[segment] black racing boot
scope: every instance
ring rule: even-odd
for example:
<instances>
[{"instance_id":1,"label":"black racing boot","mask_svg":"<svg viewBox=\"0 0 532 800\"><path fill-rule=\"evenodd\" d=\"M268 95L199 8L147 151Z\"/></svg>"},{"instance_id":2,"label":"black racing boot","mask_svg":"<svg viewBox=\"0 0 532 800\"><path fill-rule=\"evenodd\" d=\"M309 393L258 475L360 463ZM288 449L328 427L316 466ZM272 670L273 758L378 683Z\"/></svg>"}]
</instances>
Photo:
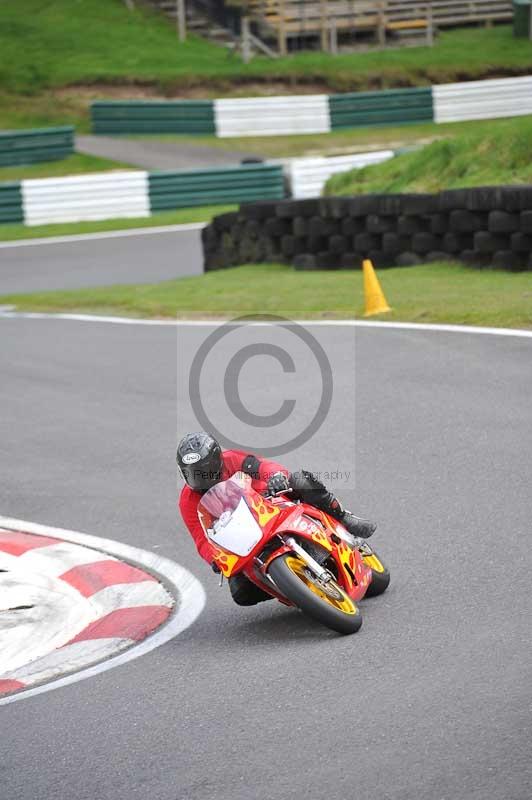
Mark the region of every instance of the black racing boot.
<instances>
[{"instance_id":1,"label":"black racing boot","mask_svg":"<svg viewBox=\"0 0 532 800\"><path fill-rule=\"evenodd\" d=\"M372 536L377 526L376 524L368 520L357 517L348 510L344 510L342 516L339 520L349 532L354 536L366 539Z\"/></svg>"},{"instance_id":2,"label":"black racing boot","mask_svg":"<svg viewBox=\"0 0 532 800\"><path fill-rule=\"evenodd\" d=\"M264 601L272 599L272 596L263 591L253 583L243 574L239 573L229 578L228 582L231 595L235 603L242 606L251 606Z\"/></svg>"},{"instance_id":3,"label":"black racing boot","mask_svg":"<svg viewBox=\"0 0 532 800\"><path fill-rule=\"evenodd\" d=\"M338 500L331 494L326 510L329 514L342 523L346 530L354 536L366 539L370 537L376 529L377 525L370 521L356 516L348 510L344 509Z\"/></svg>"},{"instance_id":4,"label":"black racing boot","mask_svg":"<svg viewBox=\"0 0 532 800\"><path fill-rule=\"evenodd\" d=\"M312 473L302 470L297 473L293 473L288 480L293 491L293 497L308 503L324 511L343 524L346 529L355 537L368 538L372 535L376 528L376 524L364 519L357 517L350 512L344 509L338 500Z\"/></svg>"}]
</instances>

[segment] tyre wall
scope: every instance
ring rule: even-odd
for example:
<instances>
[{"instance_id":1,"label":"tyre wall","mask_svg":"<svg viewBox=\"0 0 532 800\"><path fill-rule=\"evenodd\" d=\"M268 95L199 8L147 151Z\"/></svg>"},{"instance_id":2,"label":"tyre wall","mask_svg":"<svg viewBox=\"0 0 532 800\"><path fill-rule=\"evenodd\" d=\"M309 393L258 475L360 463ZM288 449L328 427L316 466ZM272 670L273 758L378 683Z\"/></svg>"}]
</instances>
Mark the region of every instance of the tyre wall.
<instances>
[{"instance_id":1,"label":"tyre wall","mask_svg":"<svg viewBox=\"0 0 532 800\"><path fill-rule=\"evenodd\" d=\"M359 268L364 258L370 258L376 267L402 266L449 259L480 267L496 267L511 270L532 269L532 186L486 187L445 191L438 194L376 194L342 198L327 198L246 204L237 211L216 217L202 232L205 269L210 270L248 263L279 261L303 270Z\"/></svg>"}]
</instances>

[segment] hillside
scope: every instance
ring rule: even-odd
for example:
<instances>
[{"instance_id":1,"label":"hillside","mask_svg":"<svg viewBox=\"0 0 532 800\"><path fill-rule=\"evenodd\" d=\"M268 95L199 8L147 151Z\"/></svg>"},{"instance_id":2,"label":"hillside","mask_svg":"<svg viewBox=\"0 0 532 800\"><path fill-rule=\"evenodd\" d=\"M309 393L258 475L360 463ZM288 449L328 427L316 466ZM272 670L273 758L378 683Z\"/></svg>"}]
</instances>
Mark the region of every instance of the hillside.
<instances>
[{"instance_id":1,"label":"hillside","mask_svg":"<svg viewBox=\"0 0 532 800\"><path fill-rule=\"evenodd\" d=\"M513 38L510 27L476 28L445 32L439 35L435 47L400 48L330 56L322 53L308 52L277 60L257 56L248 66L224 48L193 37L183 44L177 42L174 29L165 17L142 5L130 13L121 0L27 0L22 3L11 0L4 0L0 8L0 51L2 55L0 86L11 92L31 92L81 83L154 83L162 91L214 81L220 86L236 80L279 79L307 83L319 83L332 89L414 85L501 74L528 72L532 69L532 42Z\"/></svg>"},{"instance_id":2,"label":"hillside","mask_svg":"<svg viewBox=\"0 0 532 800\"><path fill-rule=\"evenodd\" d=\"M183 44L178 44L173 26L161 15L143 6L131 14L120 0L27 0L23 3L4 0L0 5L0 127L50 123L57 121L84 121L91 96L214 96L244 94L344 91L384 87L418 85L459 80L527 73L532 71L532 42L514 39L508 26L450 31L438 35L436 47L403 48L345 54L335 57L313 51L282 59L255 58L245 66L239 56L223 48L193 37Z\"/></svg>"},{"instance_id":3,"label":"hillside","mask_svg":"<svg viewBox=\"0 0 532 800\"><path fill-rule=\"evenodd\" d=\"M488 185L532 183L532 116L500 121L494 126L490 121L478 126L472 131L450 138L434 142L418 150L398 156L384 163L334 176L327 183L325 193L331 195L350 195L371 192L434 192L444 189Z\"/></svg>"}]
</instances>

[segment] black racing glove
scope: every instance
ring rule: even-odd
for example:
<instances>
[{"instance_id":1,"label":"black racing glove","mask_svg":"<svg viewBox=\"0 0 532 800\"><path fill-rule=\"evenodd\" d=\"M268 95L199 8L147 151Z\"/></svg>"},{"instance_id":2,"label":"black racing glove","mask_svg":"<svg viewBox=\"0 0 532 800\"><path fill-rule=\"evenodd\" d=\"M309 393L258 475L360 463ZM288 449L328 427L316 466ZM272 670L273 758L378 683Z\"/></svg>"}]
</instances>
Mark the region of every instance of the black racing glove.
<instances>
[{"instance_id":1,"label":"black racing glove","mask_svg":"<svg viewBox=\"0 0 532 800\"><path fill-rule=\"evenodd\" d=\"M267 496L274 496L281 492L287 491L290 487L289 479L285 474L281 472L274 473L269 479L267 486Z\"/></svg>"},{"instance_id":2,"label":"black racing glove","mask_svg":"<svg viewBox=\"0 0 532 800\"><path fill-rule=\"evenodd\" d=\"M221 570L219 566L213 561L211 564L211 569L212 569L214 573L219 574L221 573Z\"/></svg>"}]
</instances>

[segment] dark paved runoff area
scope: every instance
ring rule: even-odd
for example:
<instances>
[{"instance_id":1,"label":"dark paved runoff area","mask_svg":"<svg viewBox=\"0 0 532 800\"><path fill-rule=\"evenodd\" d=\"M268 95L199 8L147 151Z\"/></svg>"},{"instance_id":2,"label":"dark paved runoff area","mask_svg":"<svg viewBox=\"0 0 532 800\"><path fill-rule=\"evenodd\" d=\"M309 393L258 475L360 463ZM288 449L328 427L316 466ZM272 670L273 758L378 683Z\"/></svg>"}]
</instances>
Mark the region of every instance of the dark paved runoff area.
<instances>
[{"instance_id":1,"label":"dark paved runoff area","mask_svg":"<svg viewBox=\"0 0 532 800\"><path fill-rule=\"evenodd\" d=\"M180 230L157 232L146 229L136 235L124 230L123 235L110 238L91 238L20 246L16 241L12 247L0 247L0 295L37 291L71 289L102 285L148 283L201 274L203 270L203 257L201 247L200 230Z\"/></svg>"},{"instance_id":2,"label":"dark paved runoff area","mask_svg":"<svg viewBox=\"0 0 532 800\"><path fill-rule=\"evenodd\" d=\"M230 151L202 145L198 145L175 141L160 141L156 139L141 139L106 136L77 135L76 140L76 150L82 153L111 159L127 163L148 170L168 170L197 169L239 165L242 159L250 156L246 152Z\"/></svg>"},{"instance_id":3,"label":"dark paved runoff area","mask_svg":"<svg viewBox=\"0 0 532 800\"><path fill-rule=\"evenodd\" d=\"M340 637L273 602L247 609L234 606L226 590L199 557L176 515L175 443L177 434L197 425L187 404L185 385L177 380L176 329L43 320L0 319L2 481L0 509L5 514L109 537L162 553L194 571L207 589L207 606L197 622L179 637L144 657L85 681L1 708L0 796L9 800L267 800L345 800L528 800L532 781L530 701L530 521L532 517L530 478L532 373L530 340L401 330L316 328L321 344L333 347L337 365L356 337L356 390L351 413L338 420L328 441L311 443L286 458L289 467L351 464L356 429L357 483L344 488L346 504L380 521L373 542L390 566L393 581L386 595L363 603L364 624L357 636ZM262 403L260 360L248 366L246 392ZM344 368L335 371L335 387L350 391L352 365L347 355ZM202 329L187 328L182 349L193 350Z\"/></svg>"}]
</instances>

